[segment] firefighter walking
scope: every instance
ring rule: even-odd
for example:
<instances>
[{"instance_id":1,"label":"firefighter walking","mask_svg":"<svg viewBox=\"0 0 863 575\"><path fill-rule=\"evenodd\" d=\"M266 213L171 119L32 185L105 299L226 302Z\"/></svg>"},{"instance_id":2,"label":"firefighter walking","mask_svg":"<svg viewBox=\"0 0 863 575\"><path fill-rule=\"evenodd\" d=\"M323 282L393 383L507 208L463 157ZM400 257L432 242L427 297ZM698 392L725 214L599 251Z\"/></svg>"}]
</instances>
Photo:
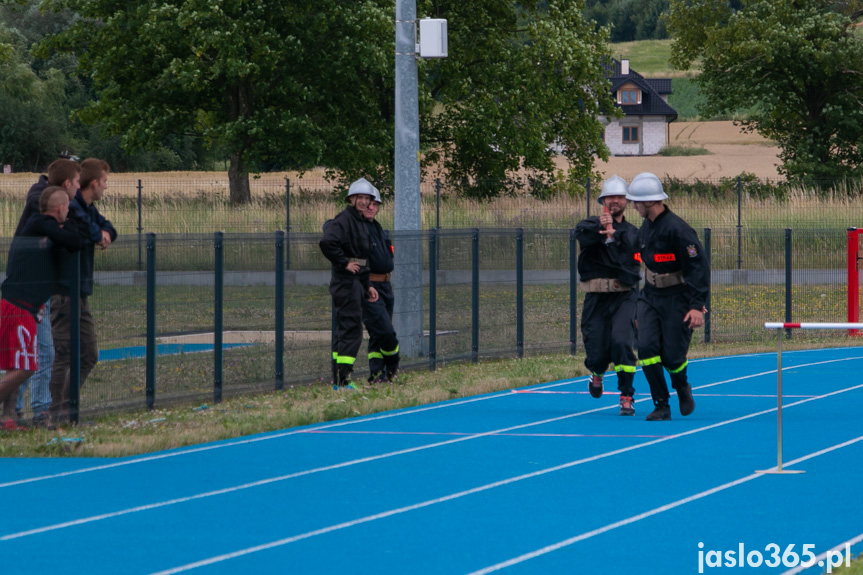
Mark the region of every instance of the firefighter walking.
<instances>
[{"instance_id":1,"label":"firefighter walking","mask_svg":"<svg viewBox=\"0 0 863 575\"><path fill-rule=\"evenodd\" d=\"M624 180L615 175L605 181L598 200L605 210L600 216L591 216L579 222L576 227L576 236L580 246L578 269L580 278L579 289L586 293L580 322L586 352L585 365L590 372L588 387L591 397L601 398L603 394L603 376L610 363L614 364L620 396L620 415L629 416L634 415L633 396L635 392L633 384L636 367L636 358L632 348L640 266L636 255L638 229L625 220L624 213L627 203L627 186Z\"/></svg>"},{"instance_id":2,"label":"firefighter walking","mask_svg":"<svg viewBox=\"0 0 863 575\"><path fill-rule=\"evenodd\" d=\"M628 198L642 217L643 223L639 231L639 246L641 258L645 266L645 285L637 303L638 333L638 357L650 387L655 410L645 418L649 421L670 420L669 393L663 369L668 371L672 386L677 391L680 414L686 416L694 411L695 403L687 376L687 355L693 330L703 325L710 285L710 272L708 258L694 230L663 203L667 196L658 177L651 173L641 173L630 182Z\"/></svg>"},{"instance_id":3,"label":"firefighter walking","mask_svg":"<svg viewBox=\"0 0 863 575\"><path fill-rule=\"evenodd\" d=\"M347 197L348 206L326 225L319 245L323 253L332 264L332 273L329 287L336 319L332 353L334 389L356 389L351 377L357 354L361 346L363 336L362 321L363 299L373 302L378 300L378 291L370 285L368 265L371 243L364 213L377 191L371 183L362 178L351 184Z\"/></svg>"}]
</instances>

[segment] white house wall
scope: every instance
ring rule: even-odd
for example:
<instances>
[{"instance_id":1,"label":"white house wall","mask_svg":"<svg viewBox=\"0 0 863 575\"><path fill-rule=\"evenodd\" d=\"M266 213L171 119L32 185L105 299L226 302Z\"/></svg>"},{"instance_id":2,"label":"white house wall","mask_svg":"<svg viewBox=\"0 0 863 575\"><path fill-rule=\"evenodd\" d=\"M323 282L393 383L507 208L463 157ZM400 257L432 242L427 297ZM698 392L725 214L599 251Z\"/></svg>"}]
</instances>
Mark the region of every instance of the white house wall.
<instances>
[{"instance_id":1,"label":"white house wall","mask_svg":"<svg viewBox=\"0 0 863 575\"><path fill-rule=\"evenodd\" d=\"M631 117L612 121L605 127L605 142L614 156L626 156L655 155L666 145L667 129L666 117L662 116L647 116L643 117ZM640 142L631 144L622 144L622 128L624 126L638 126L640 135Z\"/></svg>"}]
</instances>

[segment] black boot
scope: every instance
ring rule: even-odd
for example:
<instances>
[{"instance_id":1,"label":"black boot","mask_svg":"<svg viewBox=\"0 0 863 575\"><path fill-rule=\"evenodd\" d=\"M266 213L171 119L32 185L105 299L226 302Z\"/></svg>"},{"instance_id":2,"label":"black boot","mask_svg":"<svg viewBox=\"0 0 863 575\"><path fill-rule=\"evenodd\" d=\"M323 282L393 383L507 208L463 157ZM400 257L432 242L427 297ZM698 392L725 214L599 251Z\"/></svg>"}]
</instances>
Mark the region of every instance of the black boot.
<instances>
[{"instance_id":1,"label":"black boot","mask_svg":"<svg viewBox=\"0 0 863 575\"><path fill-rule=\"evenodd\" d=\"M389 356L384 356L384 360L386 368L386 377L390 382L395 381L398 376L399 367L400 361L400 357L398 351L394 354Z\"/></svg>"},{"instance_id":2,"label":"black boot","mask_svg":"<svg viewBox=\"0 0 863 575\"><path fill-rule=\"evenodd\" d=\"M369 383L387 383L387 375L385 362L385 358L380 353L376 353L373 358L370 352L369 363L370 374L368 379Z\"/></svg>"},{"instance_id":3,"label":"black boot","mask_svg":"<svg viewBox=\"0 0 863 575\"><path fill-rule=\"evenodd\" d=\"M690 385L687 380L686 371L686 366L681 371L674 373L670 373L673 388L677 391L679 402L679 409L682 416L687 416L693 412L695 408L695 404Z\"/></svg>"},{"instance_id":4,"label":"black boot","mask_svg":"<svg viewBox=\"0 0 863 575\"><path fill-rule=\"evenodd\" d=\"M669 394L668 387L665 378L664 370L661 364L657 363L646 366L642 366L642 370L648 382L653 400L655 404L668 404Z\"/></svg>"},{"instance_id":5,"label":"black boot","mask_svg":"<svg viewBox=\"0 0 863 575\"><path fill-rule=\"evenodd\" d=\"M659 403L655 405L655 409L651 413L646 416L646 421L665 421L671 419L670 414L670 406L666 403Z\"/></svg>"},{"instance_id":6,"label":"black boot","mask_svg":"<svg viewBox=\"0 0 863 575\"><path fill-rule=\"evenodd\" d=\"M350 389L354 390L357 389L351 378L353 366L348 364L338 364L337 377L333 387L335 389Z\"/></svg>"}]
</instances>

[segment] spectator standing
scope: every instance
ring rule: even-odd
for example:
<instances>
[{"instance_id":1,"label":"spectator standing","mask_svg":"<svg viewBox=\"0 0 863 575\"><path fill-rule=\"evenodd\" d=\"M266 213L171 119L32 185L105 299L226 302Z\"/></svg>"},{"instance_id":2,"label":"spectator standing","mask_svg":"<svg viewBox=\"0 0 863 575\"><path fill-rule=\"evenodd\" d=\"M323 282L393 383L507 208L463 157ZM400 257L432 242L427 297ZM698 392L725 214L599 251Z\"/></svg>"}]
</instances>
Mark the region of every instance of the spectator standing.
<instances>
[{"instance_id":1,"label":"spectator standing","mask_svg":"<svg viewBox=\"0 0 863 575\"><path fill-rule=\"evenodd\" d=\"M371 286L375 288L379 296L378 300L373 302L365 300L362 303L363 322L369 335L368 352L370 374L369 383L382 383L393 380L397 377L400 359L399 352L399 342L392 323L394 307L394 294L390 280L394 268L393 247L388 234L376 219L382 202L379 190L374 189L374 198L369 204L364 213L367 219L368 234L370 239L369 276Z\"/></svg>"},{"instance_id":2,"label":"spectator standing","mask_svg":"<svg viewBox=\"0 0 863 575\"><path fill-rule=\"evenodd\" d=\"M44 321L44 307L52 291L56 272L56 262L55 253L80 251L85 242L75 230L67 230L62 227L69 211L69 200L66 191L62 187L50 186L40 194L40 212L29 217L20 234L14 237L10 249L6 272L7 276L2 285L2 300L0 304L0 368L7 372L0 382L0 401L3 405L2 429L16 429L14 401L19 385L41 367L38 349L38 324Z\"/></svg>"},{"instance_id":3,"label":"spectator standing","mask_svg":"<svg viewBox=\"0 0 863 575\"><path fill-rule=\"evenodd\" d=\"M598 201L604 208L602 215L589 217L576 224L576 236L580 246L578 269L580 278L579 289L585 292L581 321L581 329L586 352L585 365L590 372L588 387L591 397L601 398L603 394L603 375L612 361L615 367L620 398L620 415L634 415L633 396L635 391L633 385L636 368L636 357L632 348L636 306L640 276L640 264L636 256L638 236L637 228L625 220L627 186L624 180L615 175L604 182Z\"/></svg>"},{"instance_id":4,"label":"spectator standing","mask_svg":"<svg viewBox=\"0 0 863 575\"><path fill-rule=\"evenodd\" d=\"M98 361L98 347L94 322L88 300L93 293L94 254L96 245L105 250L116 238L117 233L110 221L100 214L95 203L101 200L108 186L109 165L102 160L91 158L83 161L81 165L81 188L71 202L67 226L77 231L85 243L80 255L80 386L84 385L87 377ZM71 274L75 259L68 255L59 258L57 279L51 301L51 320L55 351L55 358L50 385L52 401L50 410L51 416L61 422L68 418L70 403L70 340Z\"/></svg>"},{"instance_id":5,"label":"spectator standing","mask_svg":"<svg viewBox=\"0 0 863 575\"><path fill-rule=\"evenodd\" d=\"M51 330L50 313L50 294L45 304L43 321L37 323L38 357L38 370L18 388L16 410L19 416L23 413L26 391L29 385L30 393L30 403L34 424L39 425L47 423L51 398L49 387L55 354ZM66 158L59 158L48 166L47 175L41 175L36 183L29 190L25 201L25 205L15 232L15 237L21 236L27 223L32 216L40 213L40 197L43 191L50 186L63 187L70 201L74 197L79 187L81 167L77 162Z\"/></svg>"}]
</instances>

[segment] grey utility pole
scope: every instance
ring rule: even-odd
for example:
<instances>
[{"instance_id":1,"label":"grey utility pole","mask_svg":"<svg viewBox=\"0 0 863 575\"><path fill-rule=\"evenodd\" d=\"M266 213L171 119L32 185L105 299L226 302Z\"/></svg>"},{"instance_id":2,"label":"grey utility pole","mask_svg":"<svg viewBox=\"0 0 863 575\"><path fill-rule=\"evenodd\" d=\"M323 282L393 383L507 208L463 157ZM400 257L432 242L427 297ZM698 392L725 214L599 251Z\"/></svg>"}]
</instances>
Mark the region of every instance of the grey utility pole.
<instances>
[{"instance_id":1,"label":"grey utility pole","mask_svg":"<svg viewBox=\"0 0 863 575\"><path fill-rule=\"evenodd\" d=\"M422 351L422 269L419 135L418 85L416 38L416 0L396 0L395 43L395 189L394 215L395 273L393 278L395 302L394 307L394 326L399 338L401 354L405 357L418 357Z\"/></svg>"}]
</instances>

